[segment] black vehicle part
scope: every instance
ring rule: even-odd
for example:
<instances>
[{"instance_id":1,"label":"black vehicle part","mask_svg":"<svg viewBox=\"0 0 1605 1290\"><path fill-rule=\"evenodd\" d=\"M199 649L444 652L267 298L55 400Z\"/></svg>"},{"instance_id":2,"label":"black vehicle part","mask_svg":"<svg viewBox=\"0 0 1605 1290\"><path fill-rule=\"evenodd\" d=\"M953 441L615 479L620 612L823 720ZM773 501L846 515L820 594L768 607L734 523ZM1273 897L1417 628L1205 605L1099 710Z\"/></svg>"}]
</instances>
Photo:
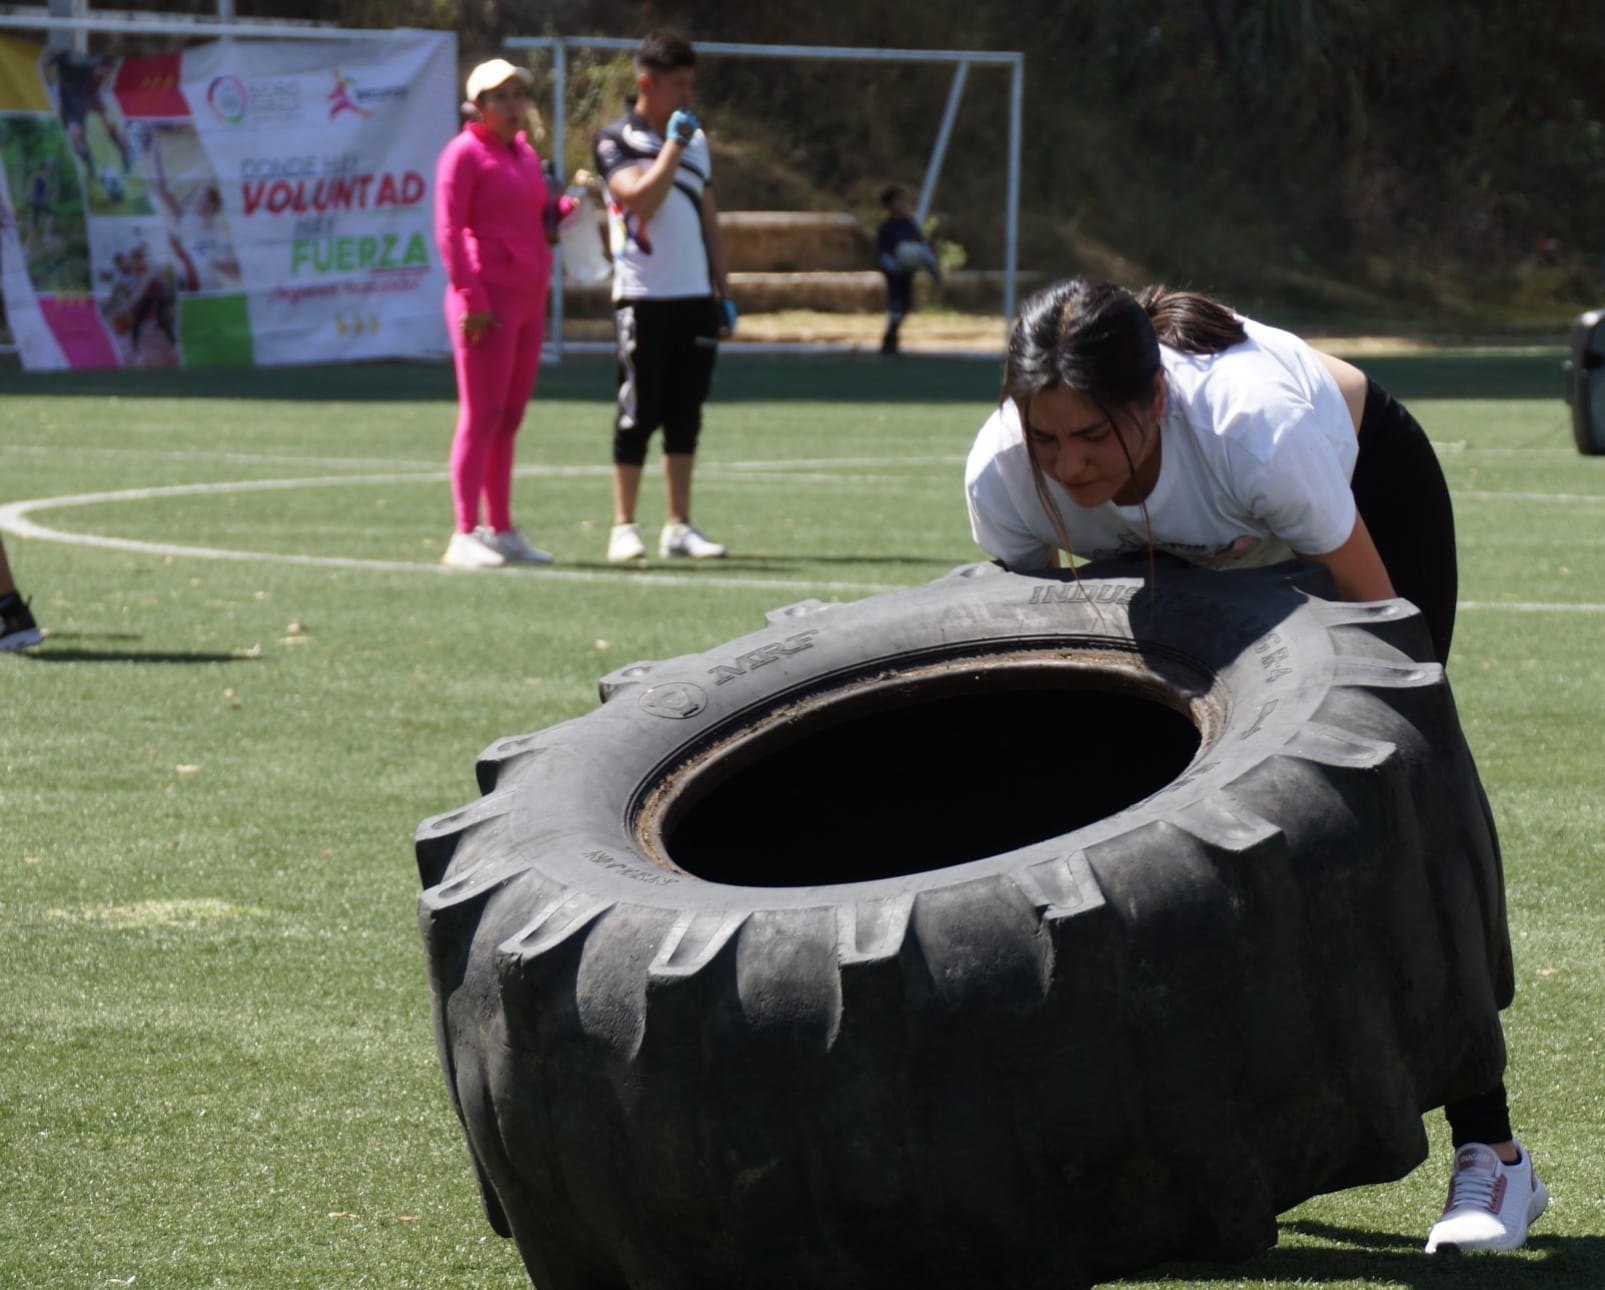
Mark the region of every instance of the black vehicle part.
<instances>
[{"instance_id":1,"label":"black vehicle part","mask_svg":"<svg viewBox=\"0 0 1605 1290\"><path fill-rule=\"evenodd\" d=\"M1571 407L1574 436L1579 452L1588 455L1605 454L1605 310L1589 310L1574 319L1568 357L1563 364L1566 376L1566 398Z\"/></svg>"},{"instance_id":2,"label":"black vehicle part","mask_svg":"<svg viewBox=\"0 0 1605 1290\"><path fill-rule=\"evenodd\" d=\"M765 629L701 654L625 667L602 679L599 710L493 746L479 760L480 800L420 826L421 918L440 1054L494 1227L513 1237L539 1290L1076 1286L1175 1257L1244 1257L1275 1243L1277 1214L1318 1192L1401 1177L1426 1155L1421 1112L1494 1085L1505 1063L1498 1013L1513 990L1498 846L1449 690L1413 605L1332 603L1307 590L1308 566L1234 575L1161 570L1153 587L1128 567L1027 578L981 564L926 586L840 606L810 601L773 612Z\"/></svg>"}]
</instances>

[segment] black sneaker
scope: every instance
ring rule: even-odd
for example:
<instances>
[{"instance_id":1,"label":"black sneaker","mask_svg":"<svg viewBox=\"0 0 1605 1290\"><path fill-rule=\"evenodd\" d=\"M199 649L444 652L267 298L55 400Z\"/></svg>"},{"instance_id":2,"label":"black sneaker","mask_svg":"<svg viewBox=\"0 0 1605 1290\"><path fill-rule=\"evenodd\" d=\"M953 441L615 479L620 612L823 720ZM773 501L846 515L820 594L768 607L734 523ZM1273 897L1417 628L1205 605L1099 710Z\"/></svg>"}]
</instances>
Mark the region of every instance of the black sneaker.
<instances>
[{"instance_id":1,"label":"black sneaker","mask_svg":"<svg viewBox=\"0 0 1605 1290\"><path fill-rule=\"evenodd\" d=\"M44 635L37 626L28 606L16 592L0 597L0 653L16 651L40 644Z\"/></svg>"}]
</instances>

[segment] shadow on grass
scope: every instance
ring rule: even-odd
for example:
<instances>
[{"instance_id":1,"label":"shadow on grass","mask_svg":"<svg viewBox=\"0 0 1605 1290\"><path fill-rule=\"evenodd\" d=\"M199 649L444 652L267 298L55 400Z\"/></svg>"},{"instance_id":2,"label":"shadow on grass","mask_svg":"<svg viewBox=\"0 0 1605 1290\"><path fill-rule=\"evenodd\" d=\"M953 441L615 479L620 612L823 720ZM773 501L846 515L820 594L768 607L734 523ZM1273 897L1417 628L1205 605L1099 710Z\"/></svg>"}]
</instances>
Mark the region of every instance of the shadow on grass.
<instances>
[{"instance_id":1,"label":"shadow on grass","mask_svg":"<svg viewBox=\"0 0 1605 1290\"><path fill-rule=\"evenodd\" d=\"M79 637L59 637L52 634L41 644L19 653L17 657L40 663L216 664L221 663L260 663L260 658L235 652L141 650L123 647L99 648L83 645L63 645L58 642ZM114 634L110 640L138 640L137 636Z\"/></svg>"},{"instance_id":2,"label":"shadow on grass","mask_svg":"<svg viewBox=\"0 0 1605 1290\"><path fill-rule=\"evenodd\" d=\"M1312 1221L1284 1222L1282 1231L1331 1244L1331 1248L1283 1245L1242 1263L1166 1263L1128 1281L1149 1281L1167 1277L1193 1284L1221 1283L1236 1286L1341 1283L1360 1281L1426 1290L1474 1283L1504 1290L1596 1290L1605 1285L1605 1237L1532 1236L1522 1254L1427 1256L1421 1247L1424 1239L1392 1232L1375 1232Z\"/></svg>"}]
</instances>

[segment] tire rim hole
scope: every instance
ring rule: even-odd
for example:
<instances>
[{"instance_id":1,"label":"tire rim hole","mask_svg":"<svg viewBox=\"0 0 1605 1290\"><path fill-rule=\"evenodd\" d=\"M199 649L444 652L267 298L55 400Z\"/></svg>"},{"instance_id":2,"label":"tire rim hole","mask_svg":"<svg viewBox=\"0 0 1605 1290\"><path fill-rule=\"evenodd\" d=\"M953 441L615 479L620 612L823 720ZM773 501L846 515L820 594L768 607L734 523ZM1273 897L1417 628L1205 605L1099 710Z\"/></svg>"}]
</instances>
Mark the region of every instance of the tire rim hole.
<instances>
[{"instance_id":1,"label":"tire rim hole","mask_svg":"<svg viewBox=\"0 0 1605 1290\"><path fill-rule=\"evenodd\" d=\"M802 714L724 760L717 758L697 769L695 799L664 803L662 844L670 863L708 882L764 887L818 886L893 878L968 863L1065 834L1108 817L1161 789L1181 774L1199 750L1200 732L1184 714L1148 695L1065 684L1061 676L1045 673L1036 678L1011 677L1006 689L932 694L900 688L875 707L843 719L824 706Z\"/></svg>"}]
</instances>

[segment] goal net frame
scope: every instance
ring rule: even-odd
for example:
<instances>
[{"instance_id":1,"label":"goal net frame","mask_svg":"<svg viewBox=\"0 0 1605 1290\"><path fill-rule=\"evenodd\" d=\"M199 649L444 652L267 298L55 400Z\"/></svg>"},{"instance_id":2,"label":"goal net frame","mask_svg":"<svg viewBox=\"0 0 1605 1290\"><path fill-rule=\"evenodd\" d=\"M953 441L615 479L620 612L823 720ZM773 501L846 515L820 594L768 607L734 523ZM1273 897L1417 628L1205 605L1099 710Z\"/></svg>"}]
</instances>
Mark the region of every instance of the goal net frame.
<instances>
[{"instance_id":1,"label":"goal net frame","mask_svg":"<svg viewBox=\"0 0 1605 1290\"><path fill-rule=\"evenodd\" d=\"M1009 71L1009 123L1004 211L1003 317L1006 325L1012 319L1016 303L1024 61L1023 52L909 49L698 41L695 46L698 55L837 61L951 65L954 69L944 111L930 152L914 218L922 224L928 214L971 67L1003 67ZM633 53L640 46L637 39L601 37L508 37L501 43L509 51L544 50L550 57L553 82L552 160L561 181L566 148L566 112L569 50L582 49ZM563 273L560 259L554 267L548 345L552 357L560 362L564 351ZM569 343L572 350L611 350L612 345L604 343Z\"/></svg>"}]
</instances>

